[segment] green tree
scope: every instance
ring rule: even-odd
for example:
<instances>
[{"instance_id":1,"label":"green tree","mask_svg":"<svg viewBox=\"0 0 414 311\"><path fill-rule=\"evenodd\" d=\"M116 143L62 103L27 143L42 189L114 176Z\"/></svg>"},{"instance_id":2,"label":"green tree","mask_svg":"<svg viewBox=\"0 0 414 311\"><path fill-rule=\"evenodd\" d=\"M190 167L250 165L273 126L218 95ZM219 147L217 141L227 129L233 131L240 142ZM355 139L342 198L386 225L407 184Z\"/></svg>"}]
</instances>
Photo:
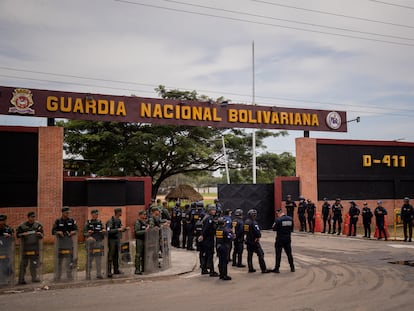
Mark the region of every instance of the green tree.
<instances>
[{"instance_id":1,"label":"green tree","mask_svg":"<svg viewBox=\"0 0 414 311\"><path fill-rule=\"evenodd\" d=\"M234 129L223 129L207 127L172 126L140 124L132 123L96 122L75 120L71 120L64 123L65 131L65 150L69 155L80 156L90 161L91 171L98 175L105 176L151 176L153 181L153 197L157 194L159 187L164 180L177 174L205 171L215 171L224 167L222 143L222 134L224 136L229 165L230 169L248 166L252 155L252 136L244 130ZM198 96L196 92L174 90L168 91L162 86L156 89L162 98L189 100L211 100L204 96ZM285 131L275 132L256 130L256 148L264 148L263 139L270 136L286 135Z\"/></svg>"}]
</instances>

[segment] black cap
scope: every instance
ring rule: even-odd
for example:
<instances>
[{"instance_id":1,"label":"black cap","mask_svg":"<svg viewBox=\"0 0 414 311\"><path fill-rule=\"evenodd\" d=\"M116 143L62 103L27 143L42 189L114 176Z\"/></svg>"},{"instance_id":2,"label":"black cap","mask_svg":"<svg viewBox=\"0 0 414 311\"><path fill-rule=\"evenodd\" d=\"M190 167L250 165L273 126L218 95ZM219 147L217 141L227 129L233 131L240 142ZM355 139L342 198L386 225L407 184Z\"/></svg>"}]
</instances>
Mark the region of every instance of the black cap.
<instances>
[{"instance_id":1,"label":"black cap","mask_svg":"<svg viewBox=\"0 0 414 311\"><path fill-rule=\"evenodd\" d=\"M7 219L7 215L3 214L0 214L0 221L8 220Z\"/></svg>"},{"instance_id":2,"label":"black cap","mask_svg":"<svg viewBox=\"0 0 414 311\"><path fill-rule=\"evenodd\" d=\"M279 213L283 210L279 208L274 211L277 213Z\"/></svg>"},{"instance_id":3,"label":"black cap","mask_svg":"<svg viewBox=\"0 0 414 311\"><path fill-rule=\"evenodd\" d=\"M27 217L34 217L35 216L35 212L32 211L27 213Z\"/></svg>"},{"instance_id":4,"label":"black cap","mask_svg":"<svg viewBox=\"0 0 414 311\"><path fill-rule=\"evenodd\" d=\"M68 206L64 206L63 208L62 206L62 212L66 212L70 211L70 208Z\"/></svg>"}]
</instances>

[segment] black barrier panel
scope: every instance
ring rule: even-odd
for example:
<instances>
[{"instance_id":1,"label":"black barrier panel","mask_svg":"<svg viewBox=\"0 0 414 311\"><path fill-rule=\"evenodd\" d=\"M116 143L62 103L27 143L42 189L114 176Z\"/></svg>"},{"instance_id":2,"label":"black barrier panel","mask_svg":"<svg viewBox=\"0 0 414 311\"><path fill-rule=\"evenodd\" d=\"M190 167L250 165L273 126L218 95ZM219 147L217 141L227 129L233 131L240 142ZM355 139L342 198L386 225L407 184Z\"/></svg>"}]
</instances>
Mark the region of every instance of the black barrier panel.
<instances>
[{"instance_id":1,"label":"black barrier panel","mask_svg":"<svg viewBox=\"0 0 414 311\"><path fill-rule=\"evenodd\" d=\"M283 179L281 183L282 193L282 200L285 201L288 194L292 196L292 200L297 201L300 195L299 180L289 181L283 181Z\"/></svg>"},{"instance_id":2,"label":"black barrier panel","mask_svg":"<svg viewBox=\"0 0 414 311\"><path fill-rule=\"evenodd\" d=\"M397 199L413 191L414 179L414 148L407 146L354 145L329 144L317 144L317 167L318 199L321 200L325 197L332 198L339 197L345 199L356 199L361 200L382 198L385 199Z\"/></svg>"},{"instance_id":3,"label":"black barrier panel","mask_svg":"<svg viewBox=\"0 0 414 311\"><path fill-rule=\"evenodd\" d=\"M145 205L145 201L144 182L142 181L127 181L126 186L126 205Z\"/></svg>"},{"instance_id":4,"label":"black barrier panel","mask_svg":"<svg viewBox=\"0 0 414 311\"><path fill-rule=\"evenodd\" d=\"M398 189L398 193L395 195L399 198L407 197L412 198L414 198L414 181L412 180L401 180L399 183Z\"/></svg>"},{"instance_id":5,"label":"black barrier panel","mask_svg":"<svg viewBox=\"0 0 414 311\"><path fill-rule=\"evenodd\" d=\"M81 181L64 181L63 184L63 205L66 206L86 206L87 204L87 184L85 180Z\"/></svg>"},{"instance_id":6,"label":"black barrier panel","mask_svg":"<svg viewBox=\"0 0 414 311\"><path fill-rule=\"evenodd\" d=\"M0 152L0 207L12 207L37 206L38 165L38 134L26 132L6 132L0 131L0 140L2 148L2 152Z\"/></svg>"},{"instance_id":7,"label":"black barrier panel","mask_svg":"<svg viewBox=\"0 0 414 311\"><path fill-rule=\"evenodd\" d=\"M270 229L274 221L274 184L255 184L257 185L249 184L218 184L218 197L223 206L223 209L229 209L234 210L238 208L242 209L246 216L249 209L256 209L258 213L257 220L261 229Z\"/></svg>"},{"instance_id":8,"label":"black barrier panel","mask_svg":"<svg viewBox=\"0 0 414 311\"><path fill-rule=\"evenodd\" d=\"M126 180L110 179L91 179L87 181L87 206L122 206L126 205Z\"/></svg>"}]
</instances>

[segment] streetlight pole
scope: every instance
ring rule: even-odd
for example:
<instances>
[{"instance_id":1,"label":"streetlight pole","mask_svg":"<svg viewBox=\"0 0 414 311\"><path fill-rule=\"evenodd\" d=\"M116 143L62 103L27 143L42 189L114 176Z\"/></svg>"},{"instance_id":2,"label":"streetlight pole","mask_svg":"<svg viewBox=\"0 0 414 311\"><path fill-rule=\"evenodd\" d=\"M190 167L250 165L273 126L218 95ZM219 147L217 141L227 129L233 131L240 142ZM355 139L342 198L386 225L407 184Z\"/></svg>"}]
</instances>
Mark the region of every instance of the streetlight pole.
<instances>
[{"instance_id":1,"label":"streetlight pole","mask_svg":"<svg viewBox=\"0 0 414 311\"><path fill-rule=\"evenodd\" d=\"M225 163L225 168L227 180L227 184L230 184L230 180L228 164L228 160L226 152L224 137L224 135L222 135L221 138L222 138L222 142L223 152Z\"/></svg>"},{"instance_id":2,"label":"streetlight pole","mask_svg":"<svg viewBox=\"0 0 414 311\"><path fill-rule=\"evenodd\" d=\"M255 129L253 129L252 136L252 178L253 184L256 184L256 140ZM255 66L254 45L254 40L252 43L252 105L255 105Z\"/></svg>"}]
</instances>

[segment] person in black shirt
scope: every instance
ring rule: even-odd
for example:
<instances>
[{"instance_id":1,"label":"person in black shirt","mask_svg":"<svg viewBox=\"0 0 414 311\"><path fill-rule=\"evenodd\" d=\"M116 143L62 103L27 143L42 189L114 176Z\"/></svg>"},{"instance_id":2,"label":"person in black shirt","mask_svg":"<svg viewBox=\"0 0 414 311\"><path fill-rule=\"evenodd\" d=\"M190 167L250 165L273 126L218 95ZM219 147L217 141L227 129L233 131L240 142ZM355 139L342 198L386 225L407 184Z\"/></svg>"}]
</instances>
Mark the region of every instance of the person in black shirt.
<instances>
[{"instance_id":1,"label":"person in black shirt","mask_svg":"<svg viewBox=\"0 0 414 311\"><path fill-rule=\"evenodd\" d=\"M287 195L287 198L285 202L286 214L286 215L291 217L292 219L292 221L294 221L294 211L297 206L294 200L292 200L292 196L291 195ZM292 233L294 229L294 222L293 224L292 229Z\"/></svg>"},{"instance_id":2,"label":"person in black shirt","mask_svg":"<svg viewBox=\"0 0 414 311\"><path fill-rule=\"evenodd\" d=\"M364 236L362 237L371 238L371 223L373 216L373 214L371 210L368 206L367 202L364 202L363 204L362 213L361 211L363 223L364 229Z\"/></svg>"},{"instance_id":3,"label":"person in black shirt","mask_svg":"<svg viewBox=\"0 0 414 311\"><path fill-rule=\"evenodd\" d=\"M404 238L404 240L406 243L408 238L408 242L412 242L412 231L413 227L414 211L413 207L409 202L409 198L405 196L403 205L401 208L401 218L403 222ZM408 235L407 233L408 230Z\"/></svg>"},{"instance_id":4,"label":"person in black shirt","mask_svg":"<svg viewBox=\"0 0 414 311\"><path fill-rule=\"evenodd\" d=\"M291 217L284 214L280 208L276 212L276 218L274 223L272 229L277 232L276 236L275 247L276 259L275 268L271 271L275 273L280 273L280 266L282 249L284 249L287 256L291 271L291 272L295 272L294 262L293 260L291 244L291 227L293 226L293 222Z\"/></svg>"}]
</instances>

